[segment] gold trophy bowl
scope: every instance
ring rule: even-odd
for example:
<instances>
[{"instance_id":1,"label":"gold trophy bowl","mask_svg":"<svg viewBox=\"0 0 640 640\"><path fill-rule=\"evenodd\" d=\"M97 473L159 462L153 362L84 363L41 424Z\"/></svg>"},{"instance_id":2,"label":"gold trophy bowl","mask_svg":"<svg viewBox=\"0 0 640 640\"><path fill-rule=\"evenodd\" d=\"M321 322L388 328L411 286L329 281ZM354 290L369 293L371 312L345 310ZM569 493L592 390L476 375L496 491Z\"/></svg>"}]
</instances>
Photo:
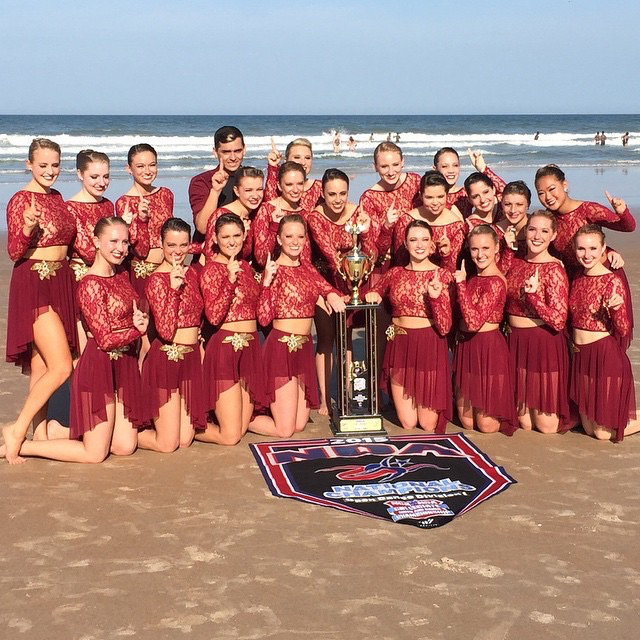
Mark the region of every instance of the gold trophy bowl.
<instances>
[{"instance_id":1,"label":"gold trophy bowl","mask_svg":"<svg viewBox=\"0 0 640 640\"><path fill-rule=\"evenodd\" d=\"M368 255L361 252L356 245L354 248L345 253L338 253L336 257L336 263L338 272L351 288L352 292L351 298L349 304L354 305L358 305L362 303L359 292L359 288L362 283L372 272L376 262Z\"/></svg>"}]
</instances>

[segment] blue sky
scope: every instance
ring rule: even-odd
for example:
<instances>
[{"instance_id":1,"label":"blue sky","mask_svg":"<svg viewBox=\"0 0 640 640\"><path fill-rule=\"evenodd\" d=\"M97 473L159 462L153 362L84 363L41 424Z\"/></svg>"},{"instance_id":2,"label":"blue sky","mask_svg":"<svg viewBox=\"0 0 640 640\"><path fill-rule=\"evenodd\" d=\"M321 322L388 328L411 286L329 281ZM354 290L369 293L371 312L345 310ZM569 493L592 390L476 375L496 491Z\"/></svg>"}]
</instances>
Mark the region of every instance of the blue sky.
<instances>
[{"instance_id":1,"label":"blue sky","mask_svg":"<svg viewBox=\"0 0 640 640\"><path fill-rule=\"evenodd\" d=\"M155 114L428 114L539 113L637 113L640 102L640 3L620 0L487 0L434 0L394 2L335 0L285 2L278 0L223 2L200 0L112 0L76 2L68 0L3 0L0 57L0 113Z\"/></svg>"}]
</instances>

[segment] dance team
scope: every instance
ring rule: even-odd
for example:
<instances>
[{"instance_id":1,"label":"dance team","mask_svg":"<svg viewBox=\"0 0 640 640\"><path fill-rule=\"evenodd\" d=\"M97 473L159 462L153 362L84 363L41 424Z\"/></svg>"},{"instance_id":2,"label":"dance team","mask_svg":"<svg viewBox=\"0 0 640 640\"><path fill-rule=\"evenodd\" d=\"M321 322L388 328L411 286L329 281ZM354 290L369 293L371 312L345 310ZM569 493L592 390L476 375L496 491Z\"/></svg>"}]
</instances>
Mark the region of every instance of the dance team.
<instances>
[{"instance_id":1,"label":"dance team","mask_svg":"<svg viewBox=\"0 0 640 640\"><path fill-rule=\"evenodd\" d=\"M379 144L372 159L380 180L363 194L358 205L349 202L349 177L340 169L328 169L321 180L311 178L313 155L308 139L293 139L283 155L273 145L265 176L260 169L242 166L246 145L239 129L227 125L215 133L216 168L193 177L188 190L195 228L173 215L173 193L156 185L157 154L149 144L137 144L128 151L127 168L133 186L113 204L105 195L109 182L109 157L89 149L76 155L81 190L66 203L53 186L60 172L60 147L44 137L32 141L26 164L33 178L7 204L8 252L15 264L10 285L6 357L30 376L29 392L16 422L5 427L0 456L15 464L30 456L77 462L102 462L109 454L130 455L138 447L167 453L195 440L234 446L247 431L284 439L304 429L312 408L327 416L335 329L332 314L344 312L349 288L337 272L336 253L351 250L354 241L346 226L359 226L361 249L375 258L375 268L363 290L367 302L379 303L385 336L381 382L392 398L401 427L441 433L454 416L465 429L512 434L519 428L557 434L581 423L586 434L614 442L638 430L632 370L627 354L633 327L630 291L621 256L607 246L602 228L633 232L636 224L623 200L606 194L611 208L570 197L564 173L553 164L536 172L535 187L542 208L529 214L531 192L522 180L507 184L487 167L481 154L469 152L476 171L459 184L460 159L454 148L442 148L423 177L404 171L401 147L390 141ZM71 376L70 425L47 419L47 404L54 391ZM315 354L311 332L314 322L317 336Z\"/></svg>"}]
</instances>

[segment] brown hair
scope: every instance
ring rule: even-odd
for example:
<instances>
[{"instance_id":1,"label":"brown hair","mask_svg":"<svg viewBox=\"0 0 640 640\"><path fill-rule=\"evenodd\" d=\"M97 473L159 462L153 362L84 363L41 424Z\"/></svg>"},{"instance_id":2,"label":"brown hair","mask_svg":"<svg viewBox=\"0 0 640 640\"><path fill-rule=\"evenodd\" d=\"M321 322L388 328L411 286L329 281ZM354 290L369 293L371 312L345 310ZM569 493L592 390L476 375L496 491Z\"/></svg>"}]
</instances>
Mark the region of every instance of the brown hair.
<instances>
[{"instance_id":1,"label":"brown hair","mask_svg":"<svg viewBox=\"0 0 640 640\"><path fill-rule=\"evenodd\" d=\"M286 173L296 171L302 173L304 179L306 180L306 173L303 166L297 162L291 161L285 161L280 167L278 172L277 180L279 184Z\"/></svg>"},{"instance_id":2,"label":"brown hair","mask_svg":"<svg viewBox=\"0 0 640 640\"><path fill-rule=\"evenodd\" d=\"M37 150L42 149L49 149L54 151L61 155L61 149L58 143L46 138L34 138L31 143L28 150L28 158L29 162L33 162L34 155Z\"/></svg>"},{"instance_id":3,"label":"brown hair","mask_svg":"<svg viewBox=\"0 0 640 640\"><path fill-rule=\"evenodd\" d=\"M550 221L552 230L555 232L557 228L557 221L555 215L551 212L547 210L543 209L539 209L532 212L529 216L529 222L535 217L543 217Z\"/></svg>"},{"instance_id":4,"label":"brown hair","mask_svg":"<svg viewBox=\"0 0 640 640\"><path fill-rule=\"evenodd\" d=\"M98 237L105 233L109 227L116 225L122 225L128 229L128 225L121 217L115 216L105 217L99 219L94 228L94 236Z\"/></svg>"},{"instance_id":5,"label":"brown hair","mask_svg":"<svg viewBox=\"0 0 640 640\"><path fill-rule=\"evenodd\" d=\"M498 244L498 237L496 231L490 225L486 224L480 224L472 229L468 235L468 240L472 237L482 235L490 235L495 243Z\"/></svg>"},{"instance_id":6,"label":"brown hair","mask_svg":"<svg viewBox=\"0 0 640 640\"><path fill-rule=\"evenodd\" d=\"M392 142L388 141L384 141L379 144L376 147L373 154L374 159L374 163L377 162L377 159L380 153L389 152L394 152L399 153L402 159L403 155L401 148L396 144Z\"/></svg>"},{"instance_id":7,"label":"brown hair","mask_svg":"<svg viewBox=\"0 0 640 640\"><path fill-rule=\"evenodd\" d=\"M599 225L593 224L586 224L579 228L575 234L573 238L573 243L574 247L575 247L578 236L585 235L591 235L591 234L599 236L602 245L604 246L605 244L606 237L602 229Z\"/></svg>"},{"instance_id":8,"label":"brown hair","mask_svg":"<svg viewBox=\"0 0 640 640\"><path fill-rule=\"evenodd\" d=\"M104 153L95 151L91 149L85 149L77 153L76 160L76 169L83 173L91 162L103 162L110 166L110 158Z\"/></svg>"}]
</instances>

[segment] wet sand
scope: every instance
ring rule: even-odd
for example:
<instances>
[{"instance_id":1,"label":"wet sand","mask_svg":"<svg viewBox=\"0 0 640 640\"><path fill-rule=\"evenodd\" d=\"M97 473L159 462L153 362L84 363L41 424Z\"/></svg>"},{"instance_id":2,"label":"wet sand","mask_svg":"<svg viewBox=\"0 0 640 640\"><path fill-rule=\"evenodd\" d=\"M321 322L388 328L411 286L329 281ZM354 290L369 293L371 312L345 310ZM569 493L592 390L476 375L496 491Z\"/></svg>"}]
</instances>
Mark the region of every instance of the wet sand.
<instances>
[{"instance_id":1,"label":"wet sand","mask_svg":"<svg viewBox=\"0 0 640 640\"><path fill-rule=\"evenodd\" d=\"M0 463L0 494L2 501L0 572L0 630L5 638L102 640L124 638L300 638L338 640L347 638L507 640L633 638L640 622L640 550L637 543L640 515L637 481L640 473L640 435L618 444L601 443L575 432L559 437L520 432L511 438L470 433L469 437L519 483L443 528L425 531L271 496L246 443L265 440L251 434L237 447L226 449L199 443L169 456L139 450L134 456L87 467L34 459L16 468ZM2 423L16 417L27 383L14 366L1 364ZM612 243L625 254L636 309L640 309L640 259L634 252L639 234L611 234ZM302 437L328 437L328 422L315 414ZM4 255L0 260L0 299L6 300L10 264ZM629 352L636 377L640 381L640 343L637 338ZM6 320L2 316L0 331L4 341ZM401 430L387 422L391 434Z\"/></svg>"}]
</instances>

